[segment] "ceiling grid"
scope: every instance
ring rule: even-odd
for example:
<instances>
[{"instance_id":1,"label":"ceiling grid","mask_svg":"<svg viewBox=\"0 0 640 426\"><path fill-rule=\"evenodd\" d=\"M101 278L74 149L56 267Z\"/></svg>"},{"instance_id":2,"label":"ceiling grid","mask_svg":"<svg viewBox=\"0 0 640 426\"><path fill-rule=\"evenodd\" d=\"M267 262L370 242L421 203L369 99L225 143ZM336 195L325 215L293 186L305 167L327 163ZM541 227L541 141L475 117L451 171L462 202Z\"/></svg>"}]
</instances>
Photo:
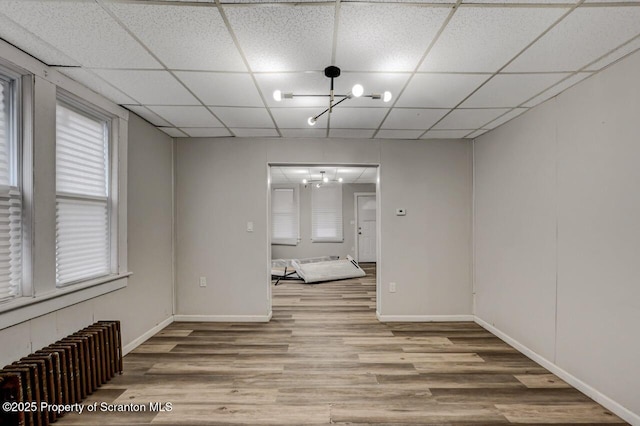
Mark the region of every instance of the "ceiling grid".
<instances>
[{"instance_id":1,"label":"ceiling grid","mask_svg":"<svg viewBox=\"0 0 640 426\"><path fill-rule=\"evenodd\" d=\"M277 0L1 0L0 5L0 38L146 119L172 137L307 137L427 139L434 138L474 138L503 124L640 49L640 1L568 0L340 0L329 1ZM389 104L369 99L353 99L335 108L329 118L310 129L306 119L326 108L326 98L297 98L274 102L271 96L274 90L306 94L328 94L329 81L321 72L326 65L340 66L343 75L336 79L336 93L346 93L355 82L364 85L366 94L390 90L394 96Z\"/></svg>"}]
</instances>

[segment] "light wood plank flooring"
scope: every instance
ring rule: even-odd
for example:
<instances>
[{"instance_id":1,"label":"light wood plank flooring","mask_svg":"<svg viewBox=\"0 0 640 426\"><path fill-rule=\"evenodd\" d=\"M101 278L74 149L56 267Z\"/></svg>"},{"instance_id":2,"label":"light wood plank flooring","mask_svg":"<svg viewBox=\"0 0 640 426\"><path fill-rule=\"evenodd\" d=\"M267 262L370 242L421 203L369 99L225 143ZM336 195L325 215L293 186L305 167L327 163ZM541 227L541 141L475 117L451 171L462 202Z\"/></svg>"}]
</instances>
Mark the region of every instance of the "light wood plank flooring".
<instances>
[{"instance_id":1,"label":"light wood plank flooring","mask_svg":"<svg viewBox=\"0 0 640 426\"><path fill-rule=\"evenodd\" d=\"M83 424L133 425L138 424L191 425L242 424L246 425L361 424L559 424L620 424L620 419L474 323L379 323L375 316L375 265L363 265L368 274L364 278L312 285L285 282L273 288L273 318L269 324L225 323L173 323L125 357L125 373L104 386L87 400L118 404L172 402L171 412L107 413L69 415L58 421L60 425Z\"/></svg>"}]
</instances>

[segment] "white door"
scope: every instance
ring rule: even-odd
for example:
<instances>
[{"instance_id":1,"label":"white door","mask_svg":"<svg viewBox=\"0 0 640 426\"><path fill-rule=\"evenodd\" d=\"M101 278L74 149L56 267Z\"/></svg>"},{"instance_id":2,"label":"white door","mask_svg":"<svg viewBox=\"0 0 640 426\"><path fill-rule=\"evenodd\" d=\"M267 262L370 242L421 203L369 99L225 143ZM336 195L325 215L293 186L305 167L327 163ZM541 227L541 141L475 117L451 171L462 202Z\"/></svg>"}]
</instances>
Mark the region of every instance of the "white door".
<instances>
[{"instance_id":1,"label":"white door","mask_svg":"<svg viewBox=\"0 0 640 426\"><path fill-rule=\"evenodd\" d=\"M375 195L359 195L357 198L357 207L358 221L357 226L358 248L358 262L376 262L376 199Z\"/></svg>"}]
</instances>

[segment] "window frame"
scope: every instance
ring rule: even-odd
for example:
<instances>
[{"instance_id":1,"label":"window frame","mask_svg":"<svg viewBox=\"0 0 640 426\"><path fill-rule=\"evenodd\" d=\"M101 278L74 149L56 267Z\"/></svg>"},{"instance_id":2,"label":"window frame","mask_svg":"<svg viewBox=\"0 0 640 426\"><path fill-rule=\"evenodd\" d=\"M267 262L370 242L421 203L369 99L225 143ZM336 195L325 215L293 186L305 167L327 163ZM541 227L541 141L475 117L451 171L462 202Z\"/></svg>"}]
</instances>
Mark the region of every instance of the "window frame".
<instances>
[{"instance_id":1,"label":"window frame","mask_svg":"<svg viewBox=\"0 0 640 426\"><path fill-rule=\"evenodd\" d=\"M341 183L330 183L328 184L324 184L319 187L313 186L311 188L311 243L344 243L344 195L343 188ZM323 189L324 188L335 188L339 189L340 219L340 225L339 234L334 237L319 237L314 234L317 228L315 225L316 205L317 201L314 194Z\"/></svg>"},{"instance_id":2,"label":"window frame","mask_svg":"<svg viewBox=\"0 0 640 426\"><path fill-rule=\"evenodd\" d=\"M273 184L271 187L271 210L270 215L271 221L270 225L271 229L271 245L297 246L301 240L300 233L300 192L299 185L295 184ZM291 239L279 238L274 238L273 231L274 210L273 197L273 193L277 190L284 190L289 189L293 190L293 194L295 206L296 226L296 237Z\"/></svg>"},{"instance_id":3,"label":"window frame","mask_svg":"<svg viewBox=\"0 0 640 426\"><path fill-rule=\"evenodd\" d=\"M105 142L107 146L107 195L106 199L108 220L109 258L109 268L108 273L80 278L69 282L58 282L56 272L56 288L61 289L95 280L107 279L118 274L118 256L119 252L118 239L118 221L119 217L118 202L118 180L117 165L118 161L117 152L118 143L115 125L117 118L98 107L58 87L56 96L55 111L60 105L86 117L103 122L105 133ZM56 204L59 196L67 200L103 201L102 197L65 193L59 193L56 188L55 192ZM57 250L55 256L57 265ZM57 170L56 172L56 185L57 183Z\"/></svg>"},{"instance_id":4,"label":"window frame","mask_svg":"<svg viewBox=\"0 0 640 426\"><path fill-rule=\"evenodd\" d=\"M10 131L8 135L7 154L9 176L8 193L15 189L19 194L21 221L20 225L21 257L20 282L17 294L7 299L0 301L0 306L8 304L25 296L31 289L29 267L30 269L30 252L27 239L31 217L25 207L25 195L24 180L25 167L23 159L23 99L26 95L22 82L23 74L12 67L4 65L3 60L0 64L0 80L9 88L8 115L7 127Z\"/></svg>"}]
</instances>

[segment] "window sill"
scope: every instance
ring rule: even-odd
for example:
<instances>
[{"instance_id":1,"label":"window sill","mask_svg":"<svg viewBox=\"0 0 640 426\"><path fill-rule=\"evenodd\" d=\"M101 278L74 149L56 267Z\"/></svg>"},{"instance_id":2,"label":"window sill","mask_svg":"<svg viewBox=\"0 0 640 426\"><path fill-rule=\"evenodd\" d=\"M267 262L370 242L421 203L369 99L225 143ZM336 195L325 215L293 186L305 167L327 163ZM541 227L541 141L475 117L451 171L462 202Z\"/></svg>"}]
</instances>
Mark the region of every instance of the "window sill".
<instances>
[{"instance_id":1,"label":"window sill","mask_svg":"<svg viewBox=\"0 0 640 426\"><path fill-rule=\"evenodd\" d=\"M32 297L22 297L0 305L0 330L64 308L126 287L128 283L128 278L132 273L128 272L89 280L63 287L49 293Z\"/></svg>"}]
</instances>

